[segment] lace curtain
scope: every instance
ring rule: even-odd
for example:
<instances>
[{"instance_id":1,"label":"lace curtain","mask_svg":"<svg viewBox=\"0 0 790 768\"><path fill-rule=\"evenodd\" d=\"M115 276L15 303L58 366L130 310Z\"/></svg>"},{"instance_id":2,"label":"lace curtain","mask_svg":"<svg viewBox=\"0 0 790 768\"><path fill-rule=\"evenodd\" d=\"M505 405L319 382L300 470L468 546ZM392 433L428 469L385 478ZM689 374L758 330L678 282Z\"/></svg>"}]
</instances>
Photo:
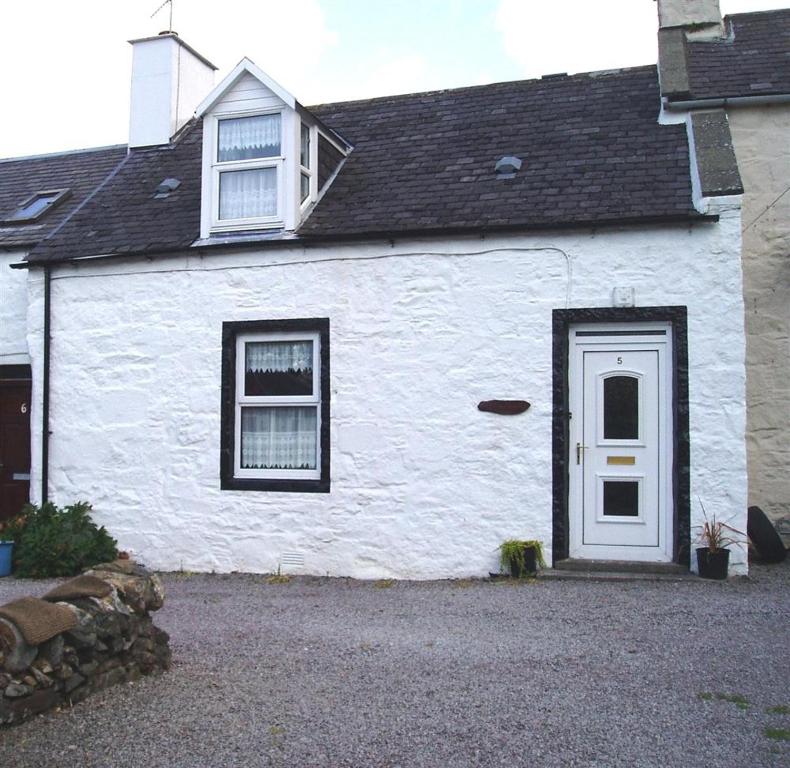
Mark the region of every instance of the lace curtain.
<instances>
[{"instance_id":1,"label":"lace curtain","mask_svg":"<svg viewBox=\"0 0 790 768\"><path fill-rule=\"evenodd\" d=\"M280 155L280 126L281 120L279 115L263 115L259 116L220 120L219 124L218 147L218 162L224 162L269 157L275 157Z\"/></svg>"},{"instance_id":2,"label":"lace curtain","mask_svg":"<svg viewBox=\"0 0 790 768\"><path fill-rule=\"evenodd\" d=\"M275 168L224 172L220 174L220 219L234 219L273 216L277 215L277 172Z\"/></svg>"},{"instance_id":3,"label":"lace curtain","mask_svg":"<svg viewBox=\"0 0 790 768\"><path fill-rule=\"evenodd\" d=\"M281 341L276 342L249 342L245 345L246 349L246 371L305 371L312 370L313 358L313 345L311 341L299 341L295 342Z\"/></svg>"},{"instance_id":4,"label":"lace curtain","mask_svg":"<svg viewBox=\"0 0 790 768\"><path fill-rule=\"evenodd\" d=\"M257 407L242 409L241 428L241 468L272 469L315 469L317 448L317 407Z\"/></svg>"}]
</instances>

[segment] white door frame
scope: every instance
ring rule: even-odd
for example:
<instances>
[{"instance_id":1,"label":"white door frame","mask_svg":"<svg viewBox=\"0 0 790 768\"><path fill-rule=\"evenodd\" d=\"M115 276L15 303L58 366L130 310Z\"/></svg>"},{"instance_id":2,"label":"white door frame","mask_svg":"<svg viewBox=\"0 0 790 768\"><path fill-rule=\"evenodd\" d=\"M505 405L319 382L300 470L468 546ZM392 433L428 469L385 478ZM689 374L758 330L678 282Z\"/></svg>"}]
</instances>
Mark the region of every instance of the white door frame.
<instances>
[{"instance_id":1,"label":"white door frame","mask_svg":"<svg viewBox=\"0 0 790 768\"><path fill-rule=\"evenodd\" d=\"M673 444L673 382L672 325L668 322L647 322L602 322L570 324L568 330L568 387L570 416L567 448L568 488L569 555L573 558L649 562L672 562L674 541ZM649 446L658 462L650 464L650 479L651 494L644 507L651 510L650 520L605 519L591 515L590 473L592 469L592 454L589 469L585 470L584 447L577 458L577 445L585 447L584 380L584 352L656 352L658 360L655 375L657 414L650 414L657 428ZM633 524L649 526L650 535L641 538L645 543L634 544L630 534L638 532ZM632 441L632 454L645 449L639 441ZM604 540L590 532L596 527L605 532ZM610 448L616 453L628 452L625 446ZM607 446L597 443L593 450L602 451ZM589 440L590 421L587 413L587 435ZM637 474L619 470L624 477ZM592 401L588 392L588 411Z\"/></svg>"}]
</instances>

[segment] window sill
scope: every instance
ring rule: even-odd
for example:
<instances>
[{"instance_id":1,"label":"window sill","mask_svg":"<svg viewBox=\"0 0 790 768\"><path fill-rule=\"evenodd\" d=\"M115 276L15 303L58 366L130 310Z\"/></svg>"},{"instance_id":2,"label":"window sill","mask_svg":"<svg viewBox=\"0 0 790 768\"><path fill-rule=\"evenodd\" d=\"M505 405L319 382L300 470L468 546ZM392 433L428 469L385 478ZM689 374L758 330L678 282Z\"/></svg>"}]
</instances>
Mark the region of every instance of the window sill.
<instances>
[{"instance_id":1,"label":"window sill","mask_svg":"<svg viewBox=\"0 0 790 768\"><path fill-rule=\"evenodd\" d=\"M258 221L254 220L238 220L225 222L221 223L217 222L212 225L209 231L211 235L234 233L261 230L284 229L284 222L281 218L277 220Z\"/></svg>"},{"instance_id":2,"label":"window sill","mask_svg":"<svg viewBox=\"0 0 790 768\"><path fill-rule=\"evenodd\" d=\"M232 477L221 479L221 490L259 491L280 492L325 493L330 493L330 479L282 479L242 478Z\"/></svg>"}]
</instances>

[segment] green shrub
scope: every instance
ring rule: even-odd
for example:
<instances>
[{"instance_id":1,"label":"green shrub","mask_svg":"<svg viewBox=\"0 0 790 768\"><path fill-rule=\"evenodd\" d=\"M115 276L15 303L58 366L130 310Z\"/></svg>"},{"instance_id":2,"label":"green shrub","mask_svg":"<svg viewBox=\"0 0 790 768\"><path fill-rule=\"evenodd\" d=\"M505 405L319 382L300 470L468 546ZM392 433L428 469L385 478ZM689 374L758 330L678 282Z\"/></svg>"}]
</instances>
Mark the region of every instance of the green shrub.
<instances>
[{"instance_id":1,"label":"green shrub","mask_svg":"<svg viewBox=\"0 0 790 768\"><path fill-rule=\"evenodd\" d=\"M26 525L26 518L24 512L21 512L15 516L0 522L0 541L11 542L15 542L19 541Z\"/></svg>"},{"instance_id":2,"label":"green shrub","mask_svg":"<svg viewBox=\"0 0 790 768\"><path fill-rule=\"evenodd\" d=\"M14 555L15 575L32 578L72 576L99 563L115 559L118 553L117 544L103 526L97 527L90 517L91 505L86 502L79 502L61 509L49 502L39 507L29 505L21 512L25 519L24 527L18 534Z\"/></svg>"}]
</instances>

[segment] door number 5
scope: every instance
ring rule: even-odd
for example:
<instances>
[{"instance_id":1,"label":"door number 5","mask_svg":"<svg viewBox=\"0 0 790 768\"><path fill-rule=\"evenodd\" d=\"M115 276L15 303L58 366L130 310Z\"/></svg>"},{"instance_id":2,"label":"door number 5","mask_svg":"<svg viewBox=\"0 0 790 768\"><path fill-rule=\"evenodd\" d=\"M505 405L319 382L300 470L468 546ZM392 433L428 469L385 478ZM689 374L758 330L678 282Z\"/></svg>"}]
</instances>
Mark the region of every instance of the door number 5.
<instances>
[{"instance_id":1,"label":"door number 5","mask_svg":"<svg viewBox=\"0 0 790 768\"><path fill-rule=\"evenodd\" d=\"M623 363L623 358L620 356L619 355L616 359L616 361L618 365L622 365Z\"/></svg>"}]
</instances>

